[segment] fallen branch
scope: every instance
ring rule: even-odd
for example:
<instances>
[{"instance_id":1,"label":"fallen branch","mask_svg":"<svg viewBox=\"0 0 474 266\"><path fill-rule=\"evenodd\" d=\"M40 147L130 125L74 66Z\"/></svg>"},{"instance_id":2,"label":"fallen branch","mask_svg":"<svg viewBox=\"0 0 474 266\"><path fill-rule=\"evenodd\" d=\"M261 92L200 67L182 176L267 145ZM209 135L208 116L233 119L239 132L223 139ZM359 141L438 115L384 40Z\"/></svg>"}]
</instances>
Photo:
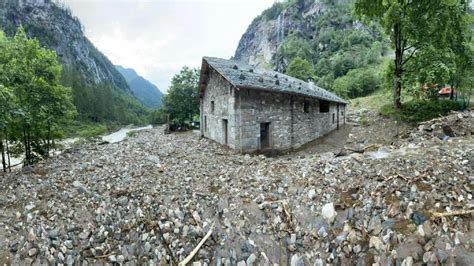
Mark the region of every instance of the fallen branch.
<instances>
[{"instance_id":1,"label":"fallen branch","mask_svg":"<svg viewBox=\"0 0 474 266\"><path fill-rule=\"evenodd\" d=\"M164 236L164 234L159 224L157 222L156 224L156 229L157 229L159 234L160 240L162 244L166 249L169 254L170 258L170 265L174 265L175 261L176 261L174 257L173 253L169 245Z\"/></svg>"},{"instance_id":2,"label":"fallen branch","mask_svg":"<svg viewBox=\"0 0 474 266\"><path fill-rule=\"evenodd\" d=\"M397 177L399 177L403 179L408 182L409 180L405 177L399 173L397 173Z\"/></svg>"},{"instance_id":3,"label":"fallen branch","mask_svg":"<svg viewBox=\"0 0 474 266\"><path fill-rule=\"evenodd\" d=\"M95 255L95 259L101 259L106 258L112 255L114 255L114 253L112 252L104 255L96 256Z\"/></svg>"},{"instance_id":4,"label":"fallen branch","mask_svg":"<svg viewBox=\"0 0 474 266\"><path fill-rule=\"evenodd\" d=\"M283 201L283 209L286 216L287 221L290 228L294 231L293 217L290 209L289 208L288 203L285 201Z\"/></svg>"},{"instance_id":5,"label":"fallen branch","mask_svg":"<svg viewBox=\"0 0 474 266\"><path fill-rule=\"evenodd\" d=\"M462 210L460 211L445 212L443 213L437 212L433 212L432 214L432 218L439 218L453 216L457 216L466 215L474 213L474 210Z\"/></svg>"},{"instance_id":6,"label":"fallen branch","mask_svg":"<svg viewBox=\"0 0 474 266\"><path fill-rule=\"evenodd\" d=\"M211 227L208 232L204 237L193 250L183 261L178 264L180 266L184 266L190 262L195 255L200 249L201 247L205 242L211 235L215 226L214 222L211 226Z\"/></svg>"},{"instance_id":7,"label":"fallen branch","mask_svg":"<svg viewBox=\"0 0 474 266\"><path fill-rule=\"evenodd\" d=\"M374 148L380 147L380 145L378 144L373 144L360 148L351 148L349 147L345 148L346 150L351 151L355 153L363 153L369 149Z\"/></svg>"}]
</instances>

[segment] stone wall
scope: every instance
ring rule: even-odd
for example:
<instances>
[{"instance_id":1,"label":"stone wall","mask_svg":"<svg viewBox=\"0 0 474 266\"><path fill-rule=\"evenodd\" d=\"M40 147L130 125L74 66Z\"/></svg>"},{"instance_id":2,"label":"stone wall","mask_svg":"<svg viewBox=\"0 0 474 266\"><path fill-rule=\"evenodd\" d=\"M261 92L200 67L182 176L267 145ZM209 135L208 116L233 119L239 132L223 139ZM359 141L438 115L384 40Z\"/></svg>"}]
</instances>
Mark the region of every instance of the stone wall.
<instances>
[{"instance_id":1,"label":"stone wall","mask_svg":"<svg viewBox=\"0 0 474 266\"><path fill-rule=\"evenodd\" d=\"M243 89L240 89L237 109L240 111L241 130L240 134L241 140L241 152L252 152L260 150L260 123L270 123L270 149L277 150L288 150L292 148L297 148L306 143L316 139L324 135L337 128L337 103L330 103L329 113L321 113L319 107L320 103L317 99L300 96L296 96L280 93ZM345 111L344 105L340 104L339 111L339 125L345 124ZM304 107L306 101L307 106L306 111Z\"/></svg>"},{"instance_id":2,"label":"stone wall","mask_svg":"<svg viewBox=\"0 0 474 266\"><path fill-rule=\"evenodd\" d=\"M234 96L235 90L232 85L219 74L215 70L211 70L208 83L203 97L201 100L201 135L225 145L224 119L227 120L227 135L228 146L235 149L239 149L238 128L238 116L235 112L235 98ZM212 102L214 102L214 111L210 110L212 109Z\"/></svg>"},{"instance_id":3,"label":"stone wall","mask_svg":"<svg viewBox=\"0 0 474 266\"><path fill-rule=\"evenodd\" d=\"M270 148L277 150L286 150L291 148L291 99L283 94L279 93L245 89L240 89L239 94L240 103L238 107L241 115L241 126L240 130L241 142L241 152L253 152L260 149L260 123L270 123Z\"/></svg>"},{"instance_id":4,"label":"stone wall","mask_svg":"<svg viewBox=\"0 0 474 266\"><path fill-rule=\"evenodd\" d=\"M304 144L322 136L337 128L337 103L330 103L329 112L320 112L320 101L313 98L298 97L295 101L294 112L294 141L293 148L297 148ZM339 111L339 123L340 125L344 124L343 113L344 106L340 104ZM303 110L303 106L305 101L309 104L309 112L305 113ZM334 114L334 120L332 119Z\"/></svg>"}]
</instances>

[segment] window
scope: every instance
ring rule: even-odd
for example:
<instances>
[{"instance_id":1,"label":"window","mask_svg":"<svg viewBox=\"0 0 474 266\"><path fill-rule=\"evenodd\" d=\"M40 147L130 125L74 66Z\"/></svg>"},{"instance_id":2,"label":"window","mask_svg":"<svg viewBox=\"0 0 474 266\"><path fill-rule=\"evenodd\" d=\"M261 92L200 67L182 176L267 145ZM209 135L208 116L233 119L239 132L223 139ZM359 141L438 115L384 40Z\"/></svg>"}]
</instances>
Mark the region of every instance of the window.
<instances>
[{"instance_id":1,"label":"window","mask_svg":"<svg viewBox=\"0 0 474 266\"><path fill-rule=\"evenodd\" d=\"M330 108L330 105L328 101L323 101L322 99L319 103L320 113L328 113Z\"/></svg>"},{"instance_id":2,"label":"window","mask_svg":"<svg viewBox=\"0 0 474 266\"><path fill-rule=\"evenodd\" d=\"M303 109L304 113L309 113L309 103L310 102L304 101L303 105Z\"/></svg>"},{"instance_id":3,"label":"window","mask_svg":"<svg viewBox=\"0 0 474 266\"><path fill-rule=\"evenodd\" d=\"M332 121L334 125L335 122L335 115L333 112L332 117Z\"/></svg>"},{"instance_id":4,"label":"window","mask_svg":"<svg viewBox=\"0 0 474 266\"><path fill-rule=\"evenodd\" d=\"M214 113L215 106L214 101L211 101L211 113Z\"/></svg>"},{"instance_id":5,"label":"window","mask_svg":"<svg viewBox=\"0 0 474 266\"><path fill-rule=\"evenodd\" d=\"M204 131L207 132L207 116L204 116Z\"/></svg>"},{"instance_id":6,"label":"window","mask_svg":"<svg viewBox=\"0 0 474 266\"><path fill-rule=\"evenodd\" d=\"M344 116L344 111L341 111L341 115Z\"/></svg>"}]
</instances>

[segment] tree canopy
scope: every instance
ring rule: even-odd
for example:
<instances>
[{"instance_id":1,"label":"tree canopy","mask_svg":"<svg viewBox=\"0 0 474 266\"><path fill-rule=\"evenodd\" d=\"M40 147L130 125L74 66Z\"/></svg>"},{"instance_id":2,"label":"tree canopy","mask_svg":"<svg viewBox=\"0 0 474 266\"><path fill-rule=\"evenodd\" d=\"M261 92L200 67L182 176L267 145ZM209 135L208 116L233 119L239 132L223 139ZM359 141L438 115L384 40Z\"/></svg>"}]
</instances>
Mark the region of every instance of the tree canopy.
<instances>
[{"instance_id":1,"label":"tree canopy","mask_svg":"<svg viewBox=\"0 0 474 266\"><path fill-rule=\"evenodd\" d=\"M303 80L314 79L315 75L315 73L314 69L310 63L306 60L301 58L302 57L297 57L293 59L293 60L289 65L286 74L293 77Z\"/></svg>"},{"instance_id":2,"label":"tree canopy","mask_svg":"<svg viewBox=\"0 0 474 266\"><path fill-rule=\"evenodd\" d=\"M171 85L167 93L164 98L163 105L163 110L158 110L154 112L158 115L163 112L170 114L171 119L177 124L182 125L187 121L192 121L194 116L199 115L198 83L199 81L199 70L190 68L185 66L181 70L181 71L172 78Z\"/></svg>"},{"instance_id":3,"label":"tree canopy","mask_svg":"<svg viewBox=\"0 0 474 266\"><path fill-rule=\"evenodd\" d=\"M468 0L421 0L417 1L401 0L354 0L354 12L362 19L379 22L390 37L392 47L395 49L395 58L393 62L393 100L395 108L401 108L401 91L405 84L436 82L447 82L453 80L457 73L463 72L468 65L461 63L470 54L469 42L472 36L470 25L472 19L468 12Z\"/></svg>"}]
</instances>

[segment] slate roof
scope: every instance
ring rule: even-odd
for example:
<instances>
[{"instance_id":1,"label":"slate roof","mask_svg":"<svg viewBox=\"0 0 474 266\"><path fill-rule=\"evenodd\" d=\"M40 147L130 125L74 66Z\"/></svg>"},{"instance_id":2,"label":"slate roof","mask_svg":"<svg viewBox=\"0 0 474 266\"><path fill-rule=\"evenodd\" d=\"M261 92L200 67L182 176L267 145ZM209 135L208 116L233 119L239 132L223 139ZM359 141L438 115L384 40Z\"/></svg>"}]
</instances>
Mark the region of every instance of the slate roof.
<instances>
[{"instance_id":1,"label":"slate roof","mask_svg":"<svg viewBox=\"0 0 474 266\"><path fill-rule=\"evenodd\" d=\"M210 57L203 57L203 70L207 64L208 64L219 73L235 87L255 89L302 95L328 101L346 104L346 102L338 96L315 85L310 88L309 83L296 78L291 77L281 73L252 66L236 61Z\"/></svg>"}]
</instances>

